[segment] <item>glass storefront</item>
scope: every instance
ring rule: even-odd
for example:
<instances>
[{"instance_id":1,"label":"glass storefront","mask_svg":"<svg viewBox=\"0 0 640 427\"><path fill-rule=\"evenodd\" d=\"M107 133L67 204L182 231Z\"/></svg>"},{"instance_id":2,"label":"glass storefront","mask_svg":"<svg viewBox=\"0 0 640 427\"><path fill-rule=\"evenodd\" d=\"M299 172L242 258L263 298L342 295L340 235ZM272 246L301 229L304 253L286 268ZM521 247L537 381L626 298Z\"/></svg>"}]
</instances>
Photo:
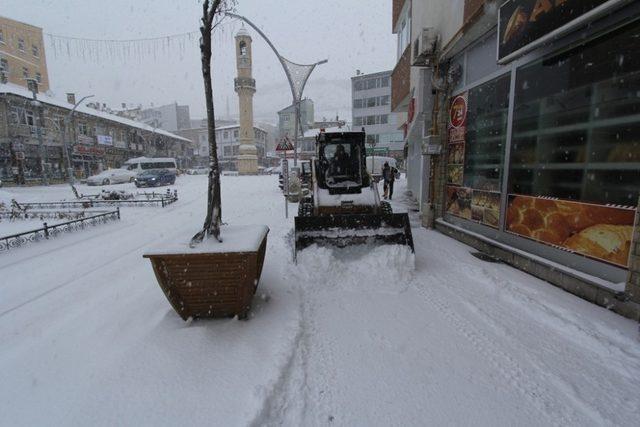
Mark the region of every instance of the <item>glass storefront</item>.
<instances>
[{"instance_id":1,"label":"glass storefront","mask_svg":"<svg viewBox=\"0 0 640 427\"><path fill-rule=\"evenodd\" d=\"M509 186L510 193L552 197L601 203L609 203L636 206L640 187L640 54L640 25L636 24L577 48L523 67L517 71Z\"/></svg>"},{"instance_id":2,"label":"glass storefront","mask_svg":"<svg viewBox=\"0 0 640 427\"><path fill-rule=\"evenodd\" d=\"M598 37L541 57L515 62L498 70L477 84L466 84L451 98L447 158L447 183L445 191L445 218L496 238L513 243L517 237L541 244L539 254L545 247L626 269L632 239L634 215L640 193L640 54L640 23L634 22L602 34ZM467 54L467 68L474 68Z\"/></svg>"}]
</instances>

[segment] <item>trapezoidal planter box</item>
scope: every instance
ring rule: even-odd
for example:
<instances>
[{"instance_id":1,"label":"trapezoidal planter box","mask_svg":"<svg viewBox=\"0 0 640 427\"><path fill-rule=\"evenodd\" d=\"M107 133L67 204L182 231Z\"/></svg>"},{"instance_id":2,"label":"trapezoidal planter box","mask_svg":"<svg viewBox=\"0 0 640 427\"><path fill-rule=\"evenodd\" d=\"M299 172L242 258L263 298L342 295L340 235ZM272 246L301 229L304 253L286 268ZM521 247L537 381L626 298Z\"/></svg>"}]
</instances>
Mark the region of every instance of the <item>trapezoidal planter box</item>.
<instances>
[{"instance_id":1,"label":"trapezoidal planter box","mask_svg":"<svg viewBox=\"0 0 640 427\"><path fill-rule=\"evenodd\" d=\"M188 242L165 244L151 249L142 256L150 259L159 285L172 306L182 319L210 317L227 317L236 315L242 319L246 318L262 272L266 251L268 226L223 226L221 230L222 243L212 238L208 238L194 248L190 248Z\"/></svg>"}]
</instances>

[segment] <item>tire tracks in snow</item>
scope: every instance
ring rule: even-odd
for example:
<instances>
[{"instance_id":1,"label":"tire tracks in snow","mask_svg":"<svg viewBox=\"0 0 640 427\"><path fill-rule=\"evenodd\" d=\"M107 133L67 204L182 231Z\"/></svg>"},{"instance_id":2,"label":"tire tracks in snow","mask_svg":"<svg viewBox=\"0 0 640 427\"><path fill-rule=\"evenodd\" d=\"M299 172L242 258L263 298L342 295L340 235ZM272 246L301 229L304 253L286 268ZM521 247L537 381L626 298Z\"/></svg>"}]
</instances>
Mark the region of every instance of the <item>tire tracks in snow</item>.
<instances>
[{"instance_id":1,"label":"tire tracks in snow","mask_svg":"<svg viewBox=\"0 0 640 427\"><path fill-rule=\"evenodd\" d=\"M552 398L548 388L533 379L537 375L521 365L513 356L501 349L502 346L479 328L459 314L442 298L437 294L441 292L442 287L435 289L432 284L439 282L448 283L448 277L436 276L436 280L432 280L427 286L420 286L415 280L413 285L429 304L433 306L457 332L467 340L479 354L483 356L491 364L495 370L510 386L527 399L547 418L550 414L549 423L559 426L574 424L579 421L574 411L568 411L566 407Z\"/></svg>"}]
</instances>

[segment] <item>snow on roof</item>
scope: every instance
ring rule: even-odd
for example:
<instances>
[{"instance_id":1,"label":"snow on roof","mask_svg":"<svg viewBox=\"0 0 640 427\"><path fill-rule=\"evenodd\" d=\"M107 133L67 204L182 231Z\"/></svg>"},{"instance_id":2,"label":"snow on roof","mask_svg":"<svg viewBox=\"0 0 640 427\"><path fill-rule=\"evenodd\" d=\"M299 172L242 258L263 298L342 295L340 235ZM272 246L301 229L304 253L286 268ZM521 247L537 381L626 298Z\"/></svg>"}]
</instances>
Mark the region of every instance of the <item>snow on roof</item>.
<instances>
[{"instance_id":1,"label":"snow on roof","mask_svg":"<svg viewBox=\"0 0 640 427\"><path fill-rule=\"evenodd\" d=\"M328 128L324 128L325 133L340 132L350 132L352 131L351 127L348 124L341 127L336 127L338 126ZM322 128L314 128L308 130L304 132L304 137L315 137L320 133L321 129Z\"/></svg>"},{"instance_id":2,"label":"snow on roof","mask_svg":"<svg viewBox=\"0 0 640 427\"><path fill-rule=\"evenodd\" d=\"M187 142L191 142L190 140L159 128L155 128L144 123L136 121L112 114L94 109L85 105L79 105L76 109L77 112L115 122L128 126L162 135L175 139ZM71 110L73 108L73 104L68 103L66 99L61 99L57 98L49 92L45 93L40 93L36 96L38 101L47 104ZM33 95L27 88L10 83L4 84L0 83L0 93L11 94L31 99Z\"/></svg>"}]
</instances>

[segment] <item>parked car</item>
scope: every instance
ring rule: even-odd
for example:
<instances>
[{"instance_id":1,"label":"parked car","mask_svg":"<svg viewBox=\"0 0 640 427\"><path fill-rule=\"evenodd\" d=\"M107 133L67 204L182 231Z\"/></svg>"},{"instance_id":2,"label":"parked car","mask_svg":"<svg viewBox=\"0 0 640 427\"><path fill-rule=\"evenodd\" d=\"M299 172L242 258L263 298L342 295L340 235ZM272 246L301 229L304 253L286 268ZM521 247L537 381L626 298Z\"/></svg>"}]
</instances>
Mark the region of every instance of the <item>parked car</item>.
<instances>
[{"instance_id":1,"label":"parked car","mask_svg":"<svg viewBox=\"0 0 640 427\"><path fill-rule=\"evenodd\" d=\"M134 182L137 172L122 168L118 169L108 169L96 175L90 176L86 181L87 185L106 185L124 183L130 182Z\"/></svg>"},{"instance_id":2,"label":"parked car","mask_svg":"<svg viewBox=\"0 0 640 427\"><path fill-rule=\"evenodd\" d=\"M186 173L190 175L207 175L209 172L209 167L203 167L197 167L189 169L188 169Z\"/></svg>"},{"instance_id":3,"label":"parked car","mask_svg":"<svg viewBox=\"0 0 640 427\"><path fill-rule=\"evenodd\" d=\"M167 185L171 185L175 184L176 179L176 175L173 171L165 169L152 169L143 172L139 174L135 180L136 187L153 187Z\"/></svg>"}]
</instances>

